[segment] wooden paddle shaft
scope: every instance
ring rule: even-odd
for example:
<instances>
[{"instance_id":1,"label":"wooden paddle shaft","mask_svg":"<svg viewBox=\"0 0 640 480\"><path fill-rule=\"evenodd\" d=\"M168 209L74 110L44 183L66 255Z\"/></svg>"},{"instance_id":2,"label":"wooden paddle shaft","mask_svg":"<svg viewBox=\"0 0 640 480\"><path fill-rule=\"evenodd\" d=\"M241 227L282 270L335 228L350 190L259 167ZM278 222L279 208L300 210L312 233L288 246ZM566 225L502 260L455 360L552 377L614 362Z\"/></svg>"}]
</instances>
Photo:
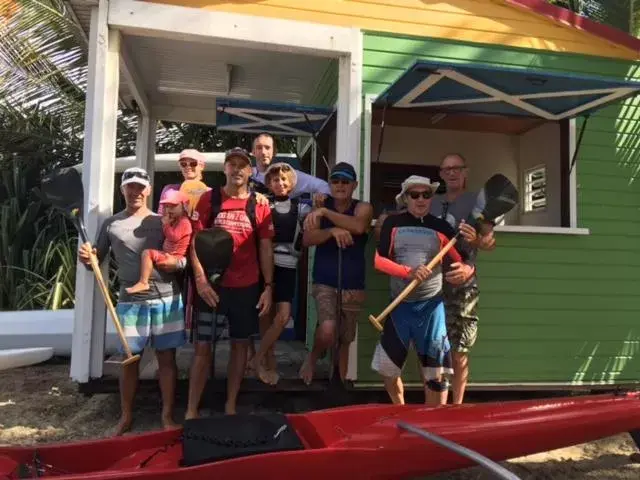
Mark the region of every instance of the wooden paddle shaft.
<instances>
[{"instance_id":1,"label":"wooden paddle shaft","mask_svg":"<svg viewBox=\"0 0 640 480\"><path fill-rule=\"evenodd\" d=\"M397 297L385 308L381 314L376 317L369 315L369 320L379 331L383 331L383 325L386 318L421 282L417 279L413 279ZM427 268L431 269L438 264L451 248L456 244L458 238L458 234L452 238L438 254L427 264Z\"/></svg>"},{"instance_id":2,"label":"wooden paddle shaft","mask_svg":"<svg viewBox=\"0 0 640 480\"><path fill-rule=\"evenodd\" d=\"M126 341L125 335L116 312L101 271L99 265L96 255L92 252L90 255L90 263L104 299L117 331L119 337L125 351L127 358L123 363L126 364L139 360L139 355L133 356L133 355Z\"/></svg>"}]
</instances>

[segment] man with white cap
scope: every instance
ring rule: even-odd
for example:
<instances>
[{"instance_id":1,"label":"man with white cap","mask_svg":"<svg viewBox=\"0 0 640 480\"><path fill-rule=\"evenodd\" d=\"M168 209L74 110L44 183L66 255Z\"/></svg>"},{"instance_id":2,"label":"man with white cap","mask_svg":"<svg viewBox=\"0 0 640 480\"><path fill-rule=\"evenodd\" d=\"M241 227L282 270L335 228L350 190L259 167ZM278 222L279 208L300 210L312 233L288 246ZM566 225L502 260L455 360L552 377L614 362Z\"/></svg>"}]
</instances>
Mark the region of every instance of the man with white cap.
<instances>
[{"instance_id":1,"label":"man with white cap","mask_svg":"<svg viewBox=\"0 0 640 480\"><path fill-rule=\"evenodd\" d=\"M151 191L151 183L148 173L142 168L133 167L126 170L122 175L121 190L125 200L125 209L106 219L101 227L94 249L100 263L108 259L109 249L115 256L120 289L116 310L123 327L127 342L133 354L139 354L149 344L154 347L158 364L158 376L162 399L162 422L165 428L177 427L172 418L177 370L175 356L176 349L186 343L182 299L179 286L170 271L184 267L185 261L180 263L173 261L158 262L150 277L148 290L132 294L127 293L126 288L135 285L140 275L141 253L147 249L162 249L164 238L161 216L154 213L147 208L147 199ZM124 366L120 377L121 419L115 430L117 436L129 430L133 421L133 404L139 376L138 363ZM90 243L85 243L79 248L79 260L86 265L90 264Z\"/></svg>"},{"instance_id":2,"label":"man with white cap","mask_svg":"<svg viewBox=\"0 0 640 480\"><path fill-rule=\"evenodd\" d=\"M407 357L409 345L413 344L419 357L425 389L425 403L437 405L446 404L448 392L448 376L453 373L449 341L447 335L444 306L442 294L443 278L441 263L430 270L426 265L456 233L446 221L435 217L429 213L431 200L439 185L428 178L414 175L407 178L402 184L402 190L395 198L399 208L407 207L405 212L387 217L382 225L374 265L377 270L390 275L390 296L395 299L414 278L421 282L413 291L391 314L385 323L383 332L374 353L371 366L383 377L385 387L393 403L404 404L404 396L401 375ZM455 247L448 251L448 256L462 273L460 282L470 277L474 271L474 267L465 263L469 253L465 250L458 251ZM464 238L471 242L476 238L475 230L467 225L461 232Z\"/></svg>"}]
</instances>

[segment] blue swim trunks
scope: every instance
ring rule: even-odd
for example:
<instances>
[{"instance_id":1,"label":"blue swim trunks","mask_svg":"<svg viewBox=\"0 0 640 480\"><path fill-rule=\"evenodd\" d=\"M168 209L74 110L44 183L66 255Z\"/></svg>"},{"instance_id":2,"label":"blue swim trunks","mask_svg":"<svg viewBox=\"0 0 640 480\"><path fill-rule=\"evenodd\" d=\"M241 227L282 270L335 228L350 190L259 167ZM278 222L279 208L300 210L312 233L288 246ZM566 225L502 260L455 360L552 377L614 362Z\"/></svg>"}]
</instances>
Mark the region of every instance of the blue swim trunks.
<instances>
[{"instance_id":1,"label":"blue swim trunks","mask_svg":"<svg viewBox=\"0 0 640 480\"><path fill-rule=\"evenodd\" d=\"M182 295L178 294L151 300L120 302L116 305L116 311L122 324L127 343L133 354L140 353L147 344L159 351L181 347L186 343L187 339L186 335ZM121 346L120 351L124 352Z\"/></svg>"},{"instance_id":2,"label":"blue swim trunks","mask_svg":"<svg viewBox=\"0 0 640 480\"><path fill-rule=\"evenodd\" d=\"M426 382L430 380L439 380L442 375L453 375L450 343L447 336L445 311L442 297L438 296L424 301L404 302L397 306L385 323L381 338L375 350L371 365L373 370L386 377L400 377L406 361L409 347L413 344L417 352Z\"/></svg>"}]
</instances>

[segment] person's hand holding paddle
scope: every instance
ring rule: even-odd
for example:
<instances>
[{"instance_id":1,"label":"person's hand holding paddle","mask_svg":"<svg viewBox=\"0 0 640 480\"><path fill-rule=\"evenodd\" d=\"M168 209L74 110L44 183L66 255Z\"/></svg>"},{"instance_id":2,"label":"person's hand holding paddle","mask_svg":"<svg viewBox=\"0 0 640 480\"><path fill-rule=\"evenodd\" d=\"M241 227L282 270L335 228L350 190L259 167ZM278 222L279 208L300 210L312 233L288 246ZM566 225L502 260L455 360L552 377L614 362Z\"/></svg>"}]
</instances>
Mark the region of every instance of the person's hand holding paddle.
<instances>
[{"instance_id":1,"label":"person's hand holding paddle","mask_svg":"<svg viewBox=\"0 0 640 480\"><path fill-rule=\"evenodd\" d=\"M421 282L423 282L432 274L432 270L425 265L420 265L412 270L411 275L410 273L410 278L415 279L416 279Z\"/></svg>"},{"instance_id":2,"label":"person's hand holding paddle","mask_svg":"<svg viewBox=\"0 0 640 480\"><path fill-rule=\"evenodd\" d=\"M491 250L495 248L496 242L493 232L489 233L478 237L477 248L483 250Z\"/></svg>"},{"instance_id":3,"label":"person's hand holding paddle","mask_svg":"<svg viewBox=\"0 0 640 480\"><path fill-rule=\"evenodd\" d=\"M197 291L199 295L207 304L213 308L215 308L219 301L219 296L214 290L204 274L195 277L195 282Z\"/></svg>"},{"instance_id":4,"label":"person's hand holding paddle","mask_svg":"<svg viewBox=\"0 0 640 480\"><path fill-rule=\"evenodd\" d=\"M464 221L466 220L461 220L459 226L459 230L461 235L467 243L472 244L477 241L477 232L475 228L469 224Z\"/></svg>"},{"instance_id":5,"label":"person's hand holding paddle","mask_svg":"<svg viewBox=\"0 0 640 480\"><path fill-rule=\"evenodd\" d=\"M83 264L90 265L90 260L91 254L97 255L96 249L92 247L91 243L87 242L79 246L78 257Z\"/></svg>"},{"instance_id":6,"label":"person's hand holding paddle","mask_svg":"<svg viewBox=\"0 0 640 480\"><path fill-rule=\"evenodd\" d=\"M339 248L346 248L353 245L353 238L351 234L348 230L337 227L335 227L330 230Z\"/></svg>"}]
</instances>

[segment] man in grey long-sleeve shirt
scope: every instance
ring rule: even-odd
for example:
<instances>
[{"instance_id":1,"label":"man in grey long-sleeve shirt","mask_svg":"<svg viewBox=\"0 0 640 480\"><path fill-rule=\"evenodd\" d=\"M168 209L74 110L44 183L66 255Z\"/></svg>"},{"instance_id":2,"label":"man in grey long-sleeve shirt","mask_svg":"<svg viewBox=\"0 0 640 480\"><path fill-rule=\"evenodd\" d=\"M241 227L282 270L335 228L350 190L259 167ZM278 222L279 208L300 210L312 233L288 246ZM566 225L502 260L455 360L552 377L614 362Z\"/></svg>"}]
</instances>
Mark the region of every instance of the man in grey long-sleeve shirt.
<instances>
[{"instance_id":1,"label":"man in grey long-sleeve shirt","mask_svg":"<svg viewBox=\"0 0 640 480\"><path fill-rule=\"evenodd\" d=\"M266 171L272 160L276 155L276 150L274 138L269 133L264 133L259 135L254 139L252 153L256 160L256 167L253 167L253 171L252 175L253 179L263 184ZM288 197L295 198L305 194L309 194L313 195L319 193L326 195L330 195L330 189L327 182L314 176L296 169L297 180L295 187Z\"/></svg>"},{"instance_id":2,"label":"man in grey long-sleeve shirt","mask_svg":"<svg viewBox=\"0 0 640 480\"><path fill-rule=\"evenodd\" d=\"M165 428L177 428L172 418L177 370L175 358L175 350L186 343L182 298L179 287L173 275L169 272L185 265L173 265L169 262L156 265L165 272L154 270L150 279L150 289L133 295L127 294L125 288L134 285L139 277L141 253L146 248L162 249L164 237L161 217L148 209L146 204L151 188L149 176L144 169L133 167L125 171L122 176L121 189L126 205L125 209L107 219L101 227L94 250L100 263L107 259L110 249L117 263L120 289L116 312L122 325L127 343L134 354L141 352L149 342L154 348L158 362L158 375L163 404L162 421ZM114 433L119 436L130 429L133 420L132 413L139 372L137 363L124 366L120 378L121 418ZM87 243L80 246L79 260L88 266L91 245Z\"/></svg>"}]
</instances>

